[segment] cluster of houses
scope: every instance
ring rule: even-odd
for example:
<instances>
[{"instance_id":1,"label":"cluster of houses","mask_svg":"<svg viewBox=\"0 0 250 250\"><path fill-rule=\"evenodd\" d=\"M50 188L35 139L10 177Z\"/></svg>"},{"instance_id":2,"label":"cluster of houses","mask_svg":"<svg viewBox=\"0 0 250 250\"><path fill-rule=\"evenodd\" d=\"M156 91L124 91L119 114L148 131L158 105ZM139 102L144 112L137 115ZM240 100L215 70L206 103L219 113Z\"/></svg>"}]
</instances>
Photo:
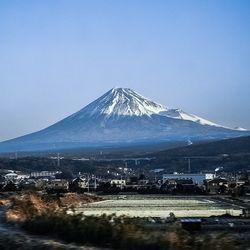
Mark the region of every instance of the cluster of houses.
<instances>
[{"instance_id":1,"label":"cluster of houses","mask_svg":"<svg viewBox=\"0 0 250 250\"><path fill-rule=\"evenodd\" d=\"M0 177L0 191L7 191L30 190L42 190L63 192L72 191L85 191L96 190L98 185L97 181L100 180L91 175L86 178L80 174L74 178L59 178L62 173L61 171L38 171L32 172L28 174L24 174L18 171L8 170L1 170Z\"/></svg>"},{"instance_id":2,"label":"cluster of houses","mask_svg":"<svg viewBox=\"0 0 250 250\"><path fill-rule=\"evenodd\" d=\"M228 178L228 176L222 176L210 173L208 174L198 173L200 174L181 174L176 173L172 174L163 174L163 184L168 191L177 192L179 188L183 193L188 193L192 190L199 189L204 193L209 194L233 194L236 192L246 193L249 192L250 175L246 176L239 175L234 178Z\"/></svg>"},{"instance_id":3,"label":"cluster of houses","mask_svg":"<svg viewBox=\"0 0 250 250\"><path fill-rule=\"evenodd\" d=\"M3 170L0 174L0 190L5 191L24 190L28 189L43 190L61 192L73 191L78 192L90 192L117 193L122 192L145 193L183 194L236 194L250 193L249 182L250 184L250 173L244 175L240 174L236 176L208 174L199 173L197 174L180 174L182 173L164 174L159 177L161 178L148 178L142 174L139 176L120 176L120 178L111 178L99 177L88 174L79 174L73 178L63 179L65 178L60 178L62 171L37 171L26 174L9 170Z\"/></svg>"}]
</instances>

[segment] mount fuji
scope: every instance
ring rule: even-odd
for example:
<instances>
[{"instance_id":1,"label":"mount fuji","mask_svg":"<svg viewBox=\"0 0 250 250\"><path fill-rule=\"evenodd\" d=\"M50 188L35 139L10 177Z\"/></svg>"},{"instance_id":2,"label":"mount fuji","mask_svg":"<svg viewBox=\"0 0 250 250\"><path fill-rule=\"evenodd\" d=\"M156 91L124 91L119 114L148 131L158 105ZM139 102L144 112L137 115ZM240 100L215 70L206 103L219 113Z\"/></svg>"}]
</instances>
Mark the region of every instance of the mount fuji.
<instances>
[{"instance_id":1,"label":"mount fuji","mask_svg":"<svg viewBox=\"0 0 250 250\"><path fill-rule=\"evenodd\" d=\"M244 131L241 129L231 129L206 120L195 115L189 114L179 109L173 109L167 108L142 96L128 88L113 88L102 96L79 111L60 121L40 131L0 143L0 152L36 151L66 149L78 148L99 147L105 146L116 147L127 145L144 144L151 144L163 142L167 143L180 142L189 144L196 141L214 140L249 135L250 131Z\"/></svg>"}]
</instances>

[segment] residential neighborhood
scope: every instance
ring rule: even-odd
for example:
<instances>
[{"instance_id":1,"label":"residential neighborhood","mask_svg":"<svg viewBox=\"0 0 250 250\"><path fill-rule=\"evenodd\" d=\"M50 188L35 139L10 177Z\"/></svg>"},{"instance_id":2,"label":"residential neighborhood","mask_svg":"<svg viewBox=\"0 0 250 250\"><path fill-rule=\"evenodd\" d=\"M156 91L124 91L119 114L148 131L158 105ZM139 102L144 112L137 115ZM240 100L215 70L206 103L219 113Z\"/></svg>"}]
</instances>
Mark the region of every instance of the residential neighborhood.
<instances>
[{"instance_id":1,"label":"residential neighborhood","mask_svg":"<svg viewBox=\"0 0 250 250\"><path fill-rule=\"evenodd\" d=\"M113 170L107 170L107 174L102 176L86 173L71 174L61 171L36 171L28 173L13 170L1 169L0 176L0 191L32 190L45 190L49 192L94 192L100 194L132 193L145 194L194 195L207 195L224 195L222 194L235 195L250 194L250 171L240 172L234 175L222 171L214 173L174 173L170 174L158 172L156 175L151 172L143 173L136 175L135 171L131 169L118 167L117 172Z\"/></svg>"}]
</instances>

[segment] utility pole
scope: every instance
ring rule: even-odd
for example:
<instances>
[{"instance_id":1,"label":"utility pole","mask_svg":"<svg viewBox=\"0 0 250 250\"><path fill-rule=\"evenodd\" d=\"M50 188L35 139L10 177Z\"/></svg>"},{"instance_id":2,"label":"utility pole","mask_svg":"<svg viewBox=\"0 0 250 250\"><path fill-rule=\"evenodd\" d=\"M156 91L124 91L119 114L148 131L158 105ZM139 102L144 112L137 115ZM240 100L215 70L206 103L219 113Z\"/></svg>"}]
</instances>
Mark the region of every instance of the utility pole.
<instances>
[{"instance_id":1,"label":"utility pole","mask_svg":"<svg viewBox=\"0 0 250 250\"><path fill-rule=\"evenodd\" d=\"M57 166L60 167L60 153L57 153Z\"/></svg>"},{"instance_id":2,"label":"utility pole","mask_svg":"<svg viewBox=\"0 0 250 250\"><path fill-rule=\"evenodd\" d=\"M87 187L88 190L88 194L89 192L89 174L87 179L88 183L88 189Z\"/></svg>"},{"instance_id":3,"label":"utility pole","mask_svg":"<svg viewBox=\"0 0 250 250\"><path fill-rule=\"evenodd\" d=\"M188 160L188 173L191 173L191 162L189 157Z\"/></svg>"},{"instance_id":4,"label":"utility pole","mask_svg":"<svg viewBox=\"0 0 250 250\"><path fill-rule=\"evenodd\" d=\"M94 186L95 192L97 187L96 178L96 174L95 176L95 181Z\"/></svg>"},{"instance_id":5,"label":"utility pole","mask_svg":"<svg viewBox=\"0 0 250 250\"><path fill-rule=\"evenodd\" d=\"M191 159L214 159L218 158L218 159L222 156L189 156L185 157L180 157L188 160L188 173L191 173ZM223 158L226 157L227 155L226 153L225 156L223 154Z\"/></svg>"}]
</instances>

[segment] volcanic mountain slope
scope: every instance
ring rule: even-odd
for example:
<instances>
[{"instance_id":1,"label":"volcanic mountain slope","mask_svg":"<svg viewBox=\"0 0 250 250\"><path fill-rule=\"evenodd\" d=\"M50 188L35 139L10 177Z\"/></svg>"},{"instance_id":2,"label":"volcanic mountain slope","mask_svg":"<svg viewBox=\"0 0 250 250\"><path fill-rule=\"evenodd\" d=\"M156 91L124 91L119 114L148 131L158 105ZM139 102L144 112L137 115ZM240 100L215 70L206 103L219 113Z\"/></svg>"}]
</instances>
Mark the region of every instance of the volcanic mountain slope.
<instances>
[{"instance_id":1,"label":"volcanic mountain slope","mask_svg":"<svg viewBox=\"0 0 250 250\"><path fill-rule=\"evenodd\" d=\"M27 151L52 150L82 147L89 147L110 146L127 145L139 143L147 143L147 144L165 141L188 142L228 138L246 135L250 132L229 129L194 115L189 114L179 109L169 109L146 98L127 88L113 88L102 96L79 111L47 128L37 132L1 143L0 146L0 152Z\"/></svg>"}]
</instances>

